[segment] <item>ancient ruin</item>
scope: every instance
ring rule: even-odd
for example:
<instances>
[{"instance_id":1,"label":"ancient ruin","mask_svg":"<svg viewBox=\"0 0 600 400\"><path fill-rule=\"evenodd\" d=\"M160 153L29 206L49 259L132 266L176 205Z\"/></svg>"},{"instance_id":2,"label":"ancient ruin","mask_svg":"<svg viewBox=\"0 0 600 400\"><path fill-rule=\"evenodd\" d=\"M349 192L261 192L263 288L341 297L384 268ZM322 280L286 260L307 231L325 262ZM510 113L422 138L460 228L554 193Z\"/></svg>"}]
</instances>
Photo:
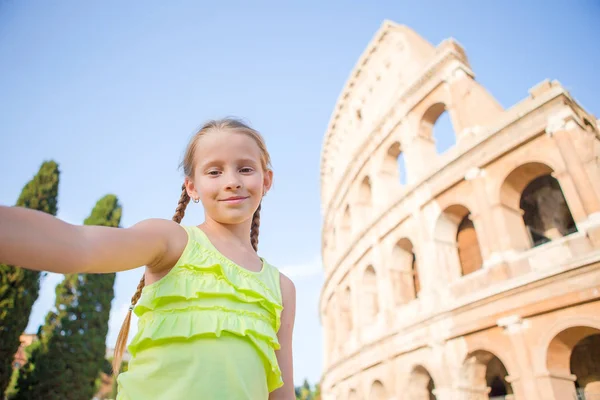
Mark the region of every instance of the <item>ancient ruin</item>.
<instances>
[{"instance_id":1,"label":"ancient ruin","mask_svg":"<svg viewBox=\"0 0 600 400\"><path fill-rule=\"evenodd\" d=\"M451 38L435 47L410 29L386 20L363 53L341 93L325 135L321 168L322 207L324 216L322 254L326 275L319 306L325 337L323 399L372 399L437 400L472 399L571 400L586 393L588 399L600 399L600 124L556 81L545 80L533 86L521 102L505 110L476 80L463 47ZM438 153L432 127L446 111L455 132L455 146Z\"/></svg>"}]
</instances>

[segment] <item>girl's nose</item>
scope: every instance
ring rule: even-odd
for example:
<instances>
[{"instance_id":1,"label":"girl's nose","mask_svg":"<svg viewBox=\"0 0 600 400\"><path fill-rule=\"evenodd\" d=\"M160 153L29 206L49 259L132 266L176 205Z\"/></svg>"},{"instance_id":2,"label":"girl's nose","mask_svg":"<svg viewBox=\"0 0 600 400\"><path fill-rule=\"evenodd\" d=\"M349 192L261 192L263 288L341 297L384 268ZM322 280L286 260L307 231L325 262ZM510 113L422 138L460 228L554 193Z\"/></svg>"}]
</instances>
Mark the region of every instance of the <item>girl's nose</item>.
<instances>
[{"instance_id":1,"label":"girl's nose","mask_svg":"<svg viewBox=\"0 0 600 400\"><path fill-rule=\"evenodd\" d=\"M241 181L237 175L235 174L228 174L227 179L227 186L226 184L227 189L240 189L242 186Z\"/></svg>"}]
</instances>

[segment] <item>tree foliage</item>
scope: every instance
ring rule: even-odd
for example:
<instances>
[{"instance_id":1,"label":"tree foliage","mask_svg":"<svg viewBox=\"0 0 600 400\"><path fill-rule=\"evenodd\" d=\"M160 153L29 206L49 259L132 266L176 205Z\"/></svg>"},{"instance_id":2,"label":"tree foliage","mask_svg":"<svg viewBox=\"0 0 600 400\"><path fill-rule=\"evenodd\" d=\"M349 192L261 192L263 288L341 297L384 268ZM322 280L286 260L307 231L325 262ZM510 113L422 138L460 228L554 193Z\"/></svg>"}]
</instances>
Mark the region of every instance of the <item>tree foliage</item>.
<instances>
[{"instance_id":1,"label":"tree foliage","mask_svg":"<svg viewBox=\"0 0 600 400\"><path fill-rule=\"evenodd\" d=\"M9 265L0 264L0 395L5 392L11 378L13 367L13 359L20 345L20 337L28 324L31 311L34 303L38 299L40 284L40 272L32 271ZM41 166L38 172L24 187L17 201L16 205L56 215L60 171L57 163L53 161L45 161Z\"/></svg>"}]
</instances>

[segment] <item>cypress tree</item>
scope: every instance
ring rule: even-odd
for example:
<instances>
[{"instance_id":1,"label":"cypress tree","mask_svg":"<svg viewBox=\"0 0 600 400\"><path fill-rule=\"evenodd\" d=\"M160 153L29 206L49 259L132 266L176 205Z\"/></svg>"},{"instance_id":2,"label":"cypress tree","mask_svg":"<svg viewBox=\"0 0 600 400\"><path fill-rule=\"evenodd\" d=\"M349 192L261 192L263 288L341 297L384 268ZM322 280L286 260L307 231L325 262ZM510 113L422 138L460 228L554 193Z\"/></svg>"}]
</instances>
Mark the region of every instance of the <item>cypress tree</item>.
<instances>
[{"instance_id":1,"label":"cypress tree","mask_svg":"<svg viewBox=\"0 0 600 400\"><path fill-rule=\"evenodd\" d=\"M0 263L0 396L4 393L11 379L13 359L20 345L20 337L28 323L33 304L38 299L40 284L40 272L28 270ZM45 212L56 216L59 179L60 174L58 164L53 161L47 161L42 163L38 172L24 187L15 205Z\"/></svg>"},{"instance_id":2,"label":"cypress tree","mask_svg":"<svg viewBox=\"0 0 600 400\"><path fill-rule=\"evenodd\" d=\"M111 304L114 294L115 274L66 274L64 281L57 285L55 309L48 314L40 335L40 345L32 354L30 361L23 367L18 379L16 400L42 399L49 400L89 400L95 395L96 381L102 369L105 358L105 345ZM115 195L107 195L98 201L91 214L84 222L85 225L119 226L122 210Z\"/></svg>"}]
</instances>

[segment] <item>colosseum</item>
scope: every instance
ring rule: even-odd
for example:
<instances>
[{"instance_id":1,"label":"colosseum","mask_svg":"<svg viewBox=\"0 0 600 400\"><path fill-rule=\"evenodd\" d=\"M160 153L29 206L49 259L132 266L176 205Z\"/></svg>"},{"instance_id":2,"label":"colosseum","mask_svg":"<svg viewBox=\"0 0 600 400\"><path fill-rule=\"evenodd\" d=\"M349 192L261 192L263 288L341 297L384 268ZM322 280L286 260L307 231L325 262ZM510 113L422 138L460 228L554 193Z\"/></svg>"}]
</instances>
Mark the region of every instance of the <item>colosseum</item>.
<instances>
[{"instance_id":1,"label":"colosseum","mask_svg":"<svg viewBox=\"0 0 600 400\"><path fill-rule=\"evenodd\" d=\"M342 91L325 134L321 160L322 250L325 278L319 305L324 334L324 368L321 386L323 399L396 399L411 400L490 399L551 400L600 399L600 122L581 106L558 81L545 80L532 85L524 99L506 110L476 81L464 49L453 39L444 40L436 47L405 26L385 21L361 56ZM447 111L455 136L455 145L437 154L433 125Z\"/></svg>"}]
</instances>

